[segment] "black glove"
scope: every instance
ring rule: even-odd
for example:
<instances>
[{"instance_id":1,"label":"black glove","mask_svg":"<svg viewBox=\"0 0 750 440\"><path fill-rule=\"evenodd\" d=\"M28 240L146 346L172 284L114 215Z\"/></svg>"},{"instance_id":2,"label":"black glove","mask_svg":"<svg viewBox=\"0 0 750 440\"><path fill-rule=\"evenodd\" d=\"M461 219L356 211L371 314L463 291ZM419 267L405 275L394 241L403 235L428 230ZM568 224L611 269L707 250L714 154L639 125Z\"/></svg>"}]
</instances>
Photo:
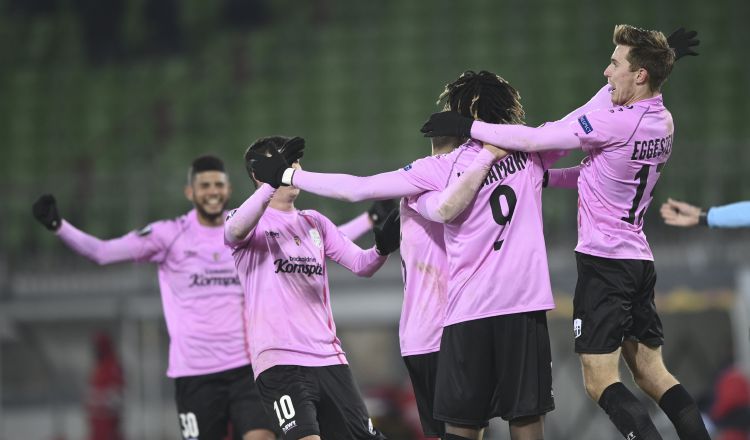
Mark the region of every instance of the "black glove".
<instances>
[{"instance_id":1,"label":"black glove","mask_svg":"<svg viewBox=\"0 0 750 440\"><path fill-rule=\"evenodd\" d=\"M267 183L276 188L282 185L282 179L284 171L303 156L303 151L305 147L305 142L303 138L295 137L285 143L278 151L271 149L271 156L267 156L256 151L250 151L246 166L249 176L253 177L262 182Z\"/></svg>"},{"instance_id":2,"label":"black glove","mask_svg":"<svg viewBox=\"0 0 750 440\"><path fill-rule=\"evenodd\" d=\"M465 138L470 137L471 127L474 121L473 119L459 115L456 111L446 111L432 114L422 127L420 131L427 137L446 136L453 136Z\"/></svg>"},{"instance_id":3,"label":"black glove","mask_svg":"<svg viewBox=\"0 0 750 440\"><path fill-rule=\"evenodd\" d=\"M61 218L59 214L54 196L50 194L44 194L38 198L36 202L33 204L32 209L33 216L50 231L56 231L61 225Z\"/></svg>"},{"instance_id":4,"label":"black glove","mask_svg":"<svg viewBox=\"0 0 750 440\"><path fill-rule=\"evenodd\" d=\"M385 200L379 200L374 202L371 206L368 212L369 217L374 227L378 227L382 226L387 217L389 213L397 207L396 201L389 199Z\"/></svg>"},{"instance_id":5,"label":"black glove","mask_svg":"<svg viewBox=\"0 0 750 440\"><path fill-rule=\"evenodd\" d=\"M697 31L687 31L681 27L670 34L667 39L669 45L675 52L675 61L687 55L694 56L699 54L691 48L698 46L701 41L694 38L697 36Z\"/></svg>"},{"instance_id":6,"label":"black glove","mask_svg":"<svg viewBox=\"0 0 750 440\"><path fill-rule=\"evenodd\" d=\"M398 209L393 209L385 220L381 226L372 228L375 238L375 244L377 253L382 256L387 255L400 248L400 215Z\"/></svg>"},{"instance_id":7,"label":"black glove","mask_svg":"<svg viewBox=\"0 0 750 440\"><path fill-rule=\"evenodd\" d=\"M543 181L542 186L544 188L548 187L549 181L549 170L545 170L543 177Z\"/></svg>"}]
</instances>

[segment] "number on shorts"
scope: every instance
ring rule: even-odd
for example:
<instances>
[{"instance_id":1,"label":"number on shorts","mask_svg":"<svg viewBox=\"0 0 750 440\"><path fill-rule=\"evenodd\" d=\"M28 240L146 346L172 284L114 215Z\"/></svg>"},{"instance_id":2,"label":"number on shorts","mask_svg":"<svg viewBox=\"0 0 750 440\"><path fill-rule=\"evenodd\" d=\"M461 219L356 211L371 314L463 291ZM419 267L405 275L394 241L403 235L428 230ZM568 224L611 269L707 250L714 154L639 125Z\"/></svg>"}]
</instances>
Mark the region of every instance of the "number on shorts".
<instances>
[{"instance_id":1,"label":"number on shorts","mask_svg":"<svg viewBox=\"0 0 750 440\"><path fill-rule=\"evenodd\" d=\"M179 416L181 424L182 430L182 435L184 439L193 438L197 438L199 434L197 419L194 413L190 412L186 413L180 413Z\"/></svg>"},{"instance_id":2,"label":"number on shorts","mask_svg":"<svg viewBox=\"0 0 750 440\"><path fill-rule=\"evenodd\" d=\"M289 395L284 395L276 402L274 402L274 409L278 418L280 426L283 426L286 421L292 419L295 415L295 411L293 406L292 401Z\"/></svg>"}]
</instances>

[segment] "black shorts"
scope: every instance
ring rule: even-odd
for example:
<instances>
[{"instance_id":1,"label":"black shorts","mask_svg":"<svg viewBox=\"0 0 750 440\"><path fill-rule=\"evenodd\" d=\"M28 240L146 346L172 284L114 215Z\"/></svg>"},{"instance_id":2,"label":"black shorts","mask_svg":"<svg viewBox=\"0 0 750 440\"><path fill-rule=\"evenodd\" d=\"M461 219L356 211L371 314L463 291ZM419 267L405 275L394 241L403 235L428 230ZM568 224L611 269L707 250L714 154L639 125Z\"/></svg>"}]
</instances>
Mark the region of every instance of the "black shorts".
<instances>
[{"instance_id":1,"label":"black shorts","mask_svg":"<svg viewBox=\"0 0 750 440\"><path fill-rule=\"evenodd\" d=\"M437 375L434 415L436 419L453 424L471 427L485 427L491 418L498 416L510 421L521 417L545 414L554 409L552 390L551 359L550 345L545 310L489 317L455 324L443 328Z\"/></svg>"},{"instance_id":2,"label":"black shorts","mask_svg":"<svg viewBox=\"0 0 750 440\"><path fill-rule=\"evenodd\" d=\"M317 435L326 440L364 439L386 439L381 433L374 429L366 408L347 365L337 365L318 367L308 367L288 365L278 365L261 372L257 379L257 383L265 408L276 418L276 426L280 428L284 439L295 440L312 435Z\"/></svg>"},{"instance_id":3,"label":"black shorts","mask_svg":"<svg viewBox=\"0 0 750 440\"><path fill-rule=\"evenodd\" d=\"M251 430L262 429L278 432L269 415L264 410L254 379L251 365L220 372L196 376L178 377L175 381L175 396L179 419L179 425L183 440L195 439L206 440L222 440L226 435L229 422L231 421L235 439L241 439L243 434Z\"/></svg>"},{"instance_id":4,"label":"black shorts","mask_svg":"<svg viewBox=\"0 0 750 440\"><path fill-rule=\"evenodd\" d=\"M445 432L444 423L435 419L433 415L433 408L437 375L439 351L438 352L407 356L403 357L412 383L423 431L425 437L442 437Z\"/></svg>"},{"instance_id":5,"label":"black shorts","mask_svg":"<svg viewBox=\"0 0 750 440\"><path fill-rule=\"evenodd\" d=\"M576 252L578 276L574 299L573 326L575 341L575 349L576 353L600 354L613 352L621 346L624 339L632 339L652 347L662 346L664 341L661 321L657 313L654 301L654 289L656 278L654 262L646 260L623 260L598 257Z\"/></svg>"}]
</instances>

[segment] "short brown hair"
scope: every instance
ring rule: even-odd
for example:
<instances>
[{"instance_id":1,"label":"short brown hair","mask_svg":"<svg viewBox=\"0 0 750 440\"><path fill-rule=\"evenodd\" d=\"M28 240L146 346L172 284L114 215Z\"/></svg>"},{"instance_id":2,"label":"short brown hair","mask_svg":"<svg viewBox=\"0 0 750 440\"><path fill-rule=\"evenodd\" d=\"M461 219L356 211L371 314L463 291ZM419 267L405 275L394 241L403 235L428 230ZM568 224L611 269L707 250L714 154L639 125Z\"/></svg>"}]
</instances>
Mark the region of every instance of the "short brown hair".
<instances>
[{"instance_id":1,"label":"short brown hair","mask_svg":"<svg viewBox=\"0 0 750 440\"><path fill-rule=\"evenodd\" d=\"M630 50L627 58L631 66L631 72L643 67L647 71L649 76L648 81L651 91L658 91L671 72L675 59L674 50L670 48L664 33L658 31L641 29L630 25L621 24L615 26L613 37L613 43L617 45L629 46Z\"/></svg>"}]
</instances>

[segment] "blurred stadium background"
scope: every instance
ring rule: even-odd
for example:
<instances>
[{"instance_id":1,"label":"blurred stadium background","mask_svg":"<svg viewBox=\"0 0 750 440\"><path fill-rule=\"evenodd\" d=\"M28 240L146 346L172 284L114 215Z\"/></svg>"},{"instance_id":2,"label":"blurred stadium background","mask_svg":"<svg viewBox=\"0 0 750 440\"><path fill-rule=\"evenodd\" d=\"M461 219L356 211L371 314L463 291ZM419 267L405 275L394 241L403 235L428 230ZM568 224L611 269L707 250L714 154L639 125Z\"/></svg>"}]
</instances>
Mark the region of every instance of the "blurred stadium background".
<instances>
[{"instance_id":1,"label":"blurred stadium background","mask_svg":"<svg viewBox=\"0 0 750 440\"><path fill-rule=\"evenodd\" d=\"M708 206L748 198L750 63L748 56L750 4L739 0L629 1L454 1L218 0L0 0L0 171L5 175L0 220L0 439L86 439L85 405L94 361L93 335L110 333L125 371L123 417L126 439L162 440L179 438L171 381L165 377L167 339L153 266L129 264L100 268L71 252L33 220L29 208L39 193L54 192L66 220L102 238L114 237L160 218L175 217L190 208L182 193L187 166L196 155L212 151L226 159L234 185L233 207L251 193L241 159L244 148L258 137L275 134L304 136L309 146L303 164L309 170L366 174L395 169L429 152L429 144L418 131L446 82L468 69L499 72L521 92L530 125L558 118L587 100L604 82L602 74L612 50L611 35L614 24L625 23L668 31L683 26L700 30L700 57L680 60L663 92L676 124L675 152L661 178L646 223L659 274L657 293L667 335L667 364L707 410L710 405L714 380L736 352L747 360L748 328L739 299L750 294L750 275L742 273L750 248L750 231L681 230L663 226L657 208L669 196ZM401 297L400 271L395 257L373 280L359 280L342 270L331 270L334 312L353 370L382 429L394 439L411 439L408 382L398 351L397 326ZM558 308L550 314L557 408L547 419L548 439L618 439L604 413L584 397L577 358L572 353L570 316L575 282L576 194L553 189L544 194L545 229ZM367 208L303 194L297 206L318 209L340 223ZM653 413L666 438L676 438L665 416L652 404ZM505 424L491 425L487 439L506 439ZM575 164L582 156L575 152L561 164Z\"/></svg>"}]
</instances>

